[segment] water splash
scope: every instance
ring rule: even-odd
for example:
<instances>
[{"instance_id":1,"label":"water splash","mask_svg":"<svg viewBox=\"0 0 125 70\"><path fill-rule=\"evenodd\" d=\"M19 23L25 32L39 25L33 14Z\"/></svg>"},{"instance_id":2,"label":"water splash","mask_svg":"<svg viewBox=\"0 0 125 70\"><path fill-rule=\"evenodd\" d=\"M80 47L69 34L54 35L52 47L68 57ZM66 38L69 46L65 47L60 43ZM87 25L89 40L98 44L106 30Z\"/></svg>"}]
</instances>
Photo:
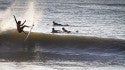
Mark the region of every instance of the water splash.
<instances>
[{"instance_id":1,"label":"water splash","mask_svg":"<svg viewBox=\"0 0 125 70\"><path fill-rule=\"evenodd\" d=\"M34 23L35 19L34 18L35 14L34 3L32 2L30 2L28 6L28 8L25 14L24 13L24 18L26 18L27 23L25 24L32 25Z\"/></svg>"},{"instance_id":2,"label":"water splash","mask_svg":"<svg viewBox=\"0 0 125 70\"><path fill-rule=\"evenodd\" d=\"M25 24L29 26L32 26L34 24L35 25L32 31L38 32L39 30L38 31L37 26L39 23L37 21L40 16L39 15L39 14L35 8L35 1L30 1L28 4L27 10L24 15L23 17L26 21L26 23ZM25 31L29 31L29 28L25 28ZM23 19L23 21L24 21L24 20Z\"/></svg>"},{"instance_id":3,"label":"water splash","mask_svg":"<svg viewBox=\"0 0 125 70\"><path fill-rule=\"evenodd\" d=\"M0 26L1 31L5 31L11 29L16 29L16 26L15 21L13 17L13 15L18 16L16 15L15 15L16 9L20 7L15 6L18 4L18 1L15 1L14 3L5 10L4 10L0 13L1 19L0 17L1 21L0 24L1 28ZM20 19L21 21L23 20L21 19ZM18 13L19 15L19 12ZM18 19L19 19L19 18L18 17Z\"/></svg>"},{"instance_id":4,"label":"water splash","mask_svg":"<svg viewBox=\"0 0 125 70\"><path fill-rule=\"evenodd\" d=\"M1 25L0 29L1 27L1 31L6 31L6 30L14 28L14 25L12 20L10 20L12 12L11 13L11 8L10 7L1 15L2 19L1 17L2 20L0 24Z\"/></svg>"},{"instance_id":5,"label":"water splash","mask_svg":"<svg viewBox=\"0 0 125 70\"><path fill-rule=\"evenodd\" d=\"M11 29L16 29L16 24L14 19L13 16L14 14L16 16L17 20L19 20L23 22L24 22L25 19L26 21L26 23L25 24L29 26L30 26L34 23L35 19L35 15L36 17L35 13L34 2L32 2L32 1L27 3L22 6L24 7L16 5L18 4L15 0L15 3L9 7L8 8L8 9L3 12L5 14L0 14L1 16L1 20L0 24L1 28L0 26L1 31L5 31ZM28 30L28 28L27 28L23 30ZM26 5L27 4L29 5ZM23 9L25 10L22 10ZM22 13L23 12L25 13Z\"/></svg>"}]
</instances>

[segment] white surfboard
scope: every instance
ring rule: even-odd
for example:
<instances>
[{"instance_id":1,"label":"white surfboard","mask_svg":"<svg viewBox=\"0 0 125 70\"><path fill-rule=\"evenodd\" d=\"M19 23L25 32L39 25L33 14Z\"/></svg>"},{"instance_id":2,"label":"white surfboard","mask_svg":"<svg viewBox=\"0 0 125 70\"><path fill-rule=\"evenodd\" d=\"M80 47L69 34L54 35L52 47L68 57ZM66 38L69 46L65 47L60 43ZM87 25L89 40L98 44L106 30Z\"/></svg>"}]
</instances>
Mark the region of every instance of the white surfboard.
<instances>
[{"instance_id":1,"label":"white surfboard","mask_svg":"<svg viewBox=\"0 0 125 70\"><path fill-rule=\"evenodd\" d=\"M32 29L33 29L34 25L34 23L31 27L30 31L29 31L24 40L25 42L27 40L30 34Z\"/></svg>"}]
</instances>

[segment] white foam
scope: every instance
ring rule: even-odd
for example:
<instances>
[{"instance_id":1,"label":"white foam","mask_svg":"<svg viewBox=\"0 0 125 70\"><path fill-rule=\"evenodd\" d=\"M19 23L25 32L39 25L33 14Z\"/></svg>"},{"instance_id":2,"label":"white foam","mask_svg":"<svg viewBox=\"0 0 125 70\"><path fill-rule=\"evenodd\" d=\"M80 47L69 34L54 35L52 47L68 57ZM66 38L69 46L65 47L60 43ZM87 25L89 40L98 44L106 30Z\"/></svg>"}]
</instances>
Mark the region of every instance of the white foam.
<instances>
[{"instance_id":1,"label":"white foam","mask_svg":"<svg viewBox=\"0 0 125 70\"><path fill-rule=\"evenodd\" d=\"M63 63L62 66L59 66L55 65L57 66L53 65L48 65L50 64L46 65L42 64L44 65L34 65L33 63L21 62L0 62L0 70L125 70L125 67L123 66L98 66L100 67L96 66L63 66ZM72 62L65 62L66 64L70 63L68 64L72 64ZM77 64L79 63L78 61ZM74 62L73 63L74 65Z\"/></svg>"},{"instance_id":2,"label":"white foam","mask_svg":"<svg viewBox=\"0 0 125 70\"><path fill-rule=\"evenodd\" d=\"M0 62L0 70L57 70L46 66L42 66L32 65L29 63L25 63L21 62L23 63L20 62L20 63L6 62Z\"/></svg>"}]
</instances>

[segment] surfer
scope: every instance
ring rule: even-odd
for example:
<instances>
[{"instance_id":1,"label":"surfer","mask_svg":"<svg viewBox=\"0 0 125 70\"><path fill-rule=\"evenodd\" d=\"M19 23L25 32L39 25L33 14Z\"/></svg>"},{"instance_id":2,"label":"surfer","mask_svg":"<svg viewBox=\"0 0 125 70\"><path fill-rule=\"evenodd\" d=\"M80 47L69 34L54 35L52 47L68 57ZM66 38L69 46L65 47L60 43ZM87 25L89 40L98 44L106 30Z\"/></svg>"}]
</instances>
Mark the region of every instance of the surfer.
<instances>
[{"instance_id":1,"label":"surfer","mask_svg":"<svg viewBox=\"0 0 125 70\"><path fill-rule=\"evenodd\" d=\"M17 25L17 29L20 34L22 32L26 34L26 33L23 29L26 27L30 27L26 25L23 24L27 21L25 20L21 25L21 21L17 21L16 17L13 15L16 23Z\"/></svg>"},{"instance_id":2,"label":"surfer","mask_svg":"<svg viewBox=\"0 0 125 70\"><path fill-rule=\"evenodd\" d=\"M60 33L62 31L58 30L55 30L55 28L52 28L52 32L50 33Z\"/></svg>"},{"instance_id":3,"label":"surfer","mask_svg":"<svg viewBox=\"0 0 125 70\"><path fill-rule=\"evenodd\" d=\"M67 24L65 25L59 24L54 21L53 20L53 25L56 26L70 26Z\"/></svg>"},{"instance_id":4,"label":"surfer","mask_svg":"<svg viewBox=\"0 0 125 70\"><path fill-rule=\"evenodd\" d=\"M62 28L63 32L70 33L72 32L67 30L64 28L65 27Z\"/></svg>"}]
</instances>

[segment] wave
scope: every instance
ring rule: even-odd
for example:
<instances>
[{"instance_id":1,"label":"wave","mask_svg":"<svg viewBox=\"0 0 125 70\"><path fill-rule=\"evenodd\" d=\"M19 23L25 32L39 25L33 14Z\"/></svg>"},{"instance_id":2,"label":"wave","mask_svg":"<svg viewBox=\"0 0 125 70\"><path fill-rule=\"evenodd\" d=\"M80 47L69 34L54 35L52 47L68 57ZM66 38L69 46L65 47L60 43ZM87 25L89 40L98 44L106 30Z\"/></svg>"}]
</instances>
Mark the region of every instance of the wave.
<instances>
[{"instance_id":1,"label":"wave","mask_svg":"<svg viewBox=\"0 0 125 70\"><path fill-rule=\"evenodd\" d=\"M125 47L125 40L117 39L92 37L83 36L65 35L60 35L50 34L31 32L29 38L25 41L24 42L25 34L21 33L19 33L15 30L7 30L9 31L5 31L1 33L0 34L0 61L41 61L45 62L49 60L61 60L85 61L94 61L99 60L103 62L103 60L106 60L108 62L112 60L112 58L115 58L116 56L115 52L116 53L122 52L121 53L120 58L122 54L123 55L124 55ZM118 55L117 55L118 57L120 56ZM107 54L109 55L106 55ZM117 63L117 60L116 61Z\"/></svg>"},{"instance_id":2,"label":"wave","mask_svg":"<svg viewBox=\"0 0 125 70\"><path fill-rule=\"evenodd\" d=\"M2 32L0 35L0 47L1 45L0 50L3 51L7 50L14 51L21 51L19 50L23 48L23 49L27 47L28 49L35 48L36 45L41 47L44 48L75 48L84 49L88 48L99 49L114 49L120 51L125 51L125 40L108 38L103 38L82 36L67 35L63 35L47 34L41 33L31 32L30 36L29 37L26 41L24 41L25 35L19 33L14 30L10 30L8 31Z\"/></svg>"}]
</instances>

